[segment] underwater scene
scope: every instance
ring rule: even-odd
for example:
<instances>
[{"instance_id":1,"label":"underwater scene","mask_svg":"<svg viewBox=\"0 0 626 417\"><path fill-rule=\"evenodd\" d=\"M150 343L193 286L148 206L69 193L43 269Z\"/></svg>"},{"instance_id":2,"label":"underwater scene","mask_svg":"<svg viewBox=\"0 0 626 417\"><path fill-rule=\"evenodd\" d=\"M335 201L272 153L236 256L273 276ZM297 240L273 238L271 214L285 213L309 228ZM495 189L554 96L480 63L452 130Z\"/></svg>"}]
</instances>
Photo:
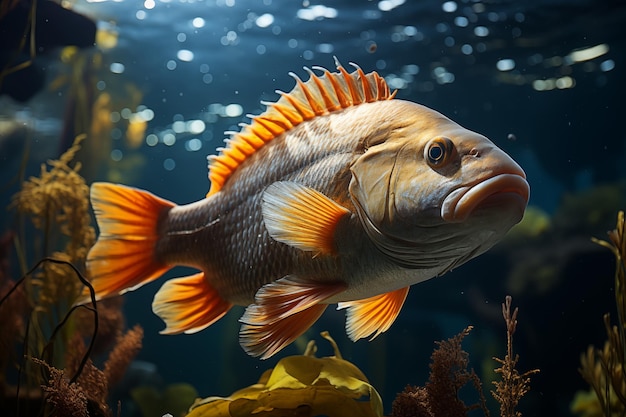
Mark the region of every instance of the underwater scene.
<instances>
[{"instance_id":1,"label":"underwater scene","mask_svg":"<svg viewBox=\"0 0 626 417\"><path fill-rule=\"evenodd\" d=\"M143 0L4 0L0 1L0 293L0 416L240 417L245 416L544 416L626 416L626 133L620 127L626 91L626 2L622 0L359 0Z\"/></svg>"}]
</instances>

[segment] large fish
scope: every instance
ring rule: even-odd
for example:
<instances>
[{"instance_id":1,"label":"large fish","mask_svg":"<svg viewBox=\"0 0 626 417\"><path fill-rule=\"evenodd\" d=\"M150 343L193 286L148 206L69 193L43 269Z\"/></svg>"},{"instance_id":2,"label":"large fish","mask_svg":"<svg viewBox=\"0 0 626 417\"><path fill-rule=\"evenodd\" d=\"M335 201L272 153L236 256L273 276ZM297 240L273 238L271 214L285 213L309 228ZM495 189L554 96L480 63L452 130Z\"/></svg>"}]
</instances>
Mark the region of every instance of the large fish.
<instances>
[{"instance_id":1,"label":"large fish","mask_svg":"<svg viewBox=\"0 0 626 417\"><path fill-rule=\"evenodd\" d=\"M230 137L218 156L209 157L210 190L203 200L180 206L141 190L107 183L94 183L91 188L91 199L100 229L99 239L88 255L87 269L98 299L120 294L151 282L176 265L196 267L200 273L166 281L154 298L152 310L166 322L165 334L198 332L218 320L234 305L248 306L241 320L240 343L248 354L268 359L308 329L331 303L347 310L347 333L352 340L375 336L387 330L398 315L411 285L441 275L491 248L522 218L530 194L522 168L484 136L461 127L441 114L419 104L397 99L377 72L366 74L357 66L352 74L337 63L337 73L315 67L306 83L294 75L296 86L274 103L264 103L268 109ZM85 292L79 303L90 300Z\"/></svg>"}]
</instances>

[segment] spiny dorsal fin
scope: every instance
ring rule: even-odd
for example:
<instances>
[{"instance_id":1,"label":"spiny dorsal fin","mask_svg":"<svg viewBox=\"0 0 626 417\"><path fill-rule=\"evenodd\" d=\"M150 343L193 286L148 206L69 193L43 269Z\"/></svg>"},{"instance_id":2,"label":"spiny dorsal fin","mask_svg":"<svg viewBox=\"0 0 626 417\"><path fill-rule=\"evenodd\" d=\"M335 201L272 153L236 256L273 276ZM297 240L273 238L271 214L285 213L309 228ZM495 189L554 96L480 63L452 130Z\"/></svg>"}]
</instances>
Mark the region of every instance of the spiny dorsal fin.
<instances>
[{"instance_id":1,"label":"spiny dorsal fin","mask_svg":"<svg viewBox=\"0 0 626 417\"><path fill-rule=\"evenodd\" d=\"M364 103L393 99L395 92L391 92L384 79L375 72L366 74L354 63L355 71L349 73L335 60L338 71L333 73L322 67L312 67L324 73L319 77L313 71L305 67L310 76L309 81L303 82L295 73L289 73L296 81L296 86L288 93L277 90L281 97L276 103L262 102L267 106L266 111L260 115L253 117L250 124L244 124L240 132L231 134L230 138L226 140L227 146L221 149L219 155L209 156L209 176L211 187L208 196L218 192L229 177L245 159L266 143L303 122L315 117Z\"/></svg>"}]
</instances>

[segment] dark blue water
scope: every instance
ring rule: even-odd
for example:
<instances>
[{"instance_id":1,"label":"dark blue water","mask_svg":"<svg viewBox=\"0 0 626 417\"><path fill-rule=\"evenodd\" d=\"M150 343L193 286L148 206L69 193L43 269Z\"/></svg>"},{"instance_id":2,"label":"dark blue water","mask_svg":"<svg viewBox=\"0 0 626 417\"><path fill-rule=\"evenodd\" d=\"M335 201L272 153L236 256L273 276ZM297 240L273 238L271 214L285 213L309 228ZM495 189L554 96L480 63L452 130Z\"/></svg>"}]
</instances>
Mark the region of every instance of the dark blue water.
<instances>
[{"instance_id":1,"label":"dark blue water","mask_svg":"<svg viewBox=\"0 0 626 417\"><path fill-rule=\"evenodd\" d=\"M345 65L355 61L366 71L378 70L400 97L434 108L462 125L488 136L523 166L531 183L531 206L550 215L551 229L537 239L527 238L503 245L445 276L414 287L395 325L375 341L351 343L344 334L344 312L329 311L306 335L314 338L320 330L330 330L345 356L362 369L381 393L387 413L395 394L408 384L421 385L426 381L433 341L451 337L472 323L476 330L465 340L474 368L485 376L485 389L489 391L493 356L504 356L505 336L499 305L509 293L521 310L515 342L522 370L541 368L520 408L527 415L570 415L569 406L576 390L587 388L578 373L579 356L589 344L603 343L602 313L613 310L613 261L609 253L590 243L589 236L601 236L614 225L616 211L625 207L624 183L626 179L626 134L622 128L626 77L626 32L622 28L626 13L625 1L403 1L398 0L315 2L218 0L192 1L78 3L75 7L119 35L116 47L102 51L103 64L93 75L98 79L96 91L119 98L109 145L90 163L103 165L90 180L111 178L111 170L120 180L182 204L202 198L209 188L205 157L223 144L224 130L238 130L247 113L258 114L263 110L260 100L277 100L276 89L288 91L294 86L289 70L306 79L302 66L323 66L334 70L334 55ZM263 361L249 357L238 347L239 309L197 335L161 336L162 322L151 313L150 303L162 280L124 297L128 325L139 323L145 328L144 347L138 359L155 364L162 383L185 382L195 385L201 396L224 395L251 384L279 358ZM33 151L34 162L57 155L65 92L44 92L24 106L2 100L6 114L25 119L43 143ZM145 139L133 146L124 140L125 117L147 119ZM9 176L20 153L16 146L1 148L9 157L1 174ZM300 353L301 347L294 344L277 356ZM186 274L179 269L167 277Z\"/></svg>"}]
</instances>

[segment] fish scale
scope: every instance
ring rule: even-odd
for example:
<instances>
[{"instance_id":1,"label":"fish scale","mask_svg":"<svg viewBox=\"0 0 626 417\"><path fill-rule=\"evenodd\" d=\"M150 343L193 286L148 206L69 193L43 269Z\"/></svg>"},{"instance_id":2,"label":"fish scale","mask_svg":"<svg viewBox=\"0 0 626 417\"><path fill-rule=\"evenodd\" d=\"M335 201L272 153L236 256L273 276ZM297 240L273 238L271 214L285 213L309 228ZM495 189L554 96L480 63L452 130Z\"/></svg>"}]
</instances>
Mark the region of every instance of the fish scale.
<instances>
[{"instance_id":1,"label":"fish scale","mask_svg":"<svg viewBox=\"0 0 626 417\"><path fill-rule=\"evenodd\" d=\"M329 303L347 311L346 330L352 341L386 332L398 315L411 285L442 274L485 252L522 218L530 192L522 168L483 135L467 130L435 111L414 103L396 99L378 73L365 74L357 65L351 74L338 64L336 73L315 67L321 76L308 69L310 77L305 83L296 76L296 86L274 103L266 103L267 110L228 138L226 147L209 159L210 190L204 200L180 206L141 190L109 183L92 184L91 198L101 234L88 256L87 269L98 299L134 290L179 264L196 268L199 273L166 281L154 297L152 309L166 323L165 334L198 332L218 320L235 304L246 306L240 331L240 344L248 354L266 359L280 351L315 323ZM86 291L78 303L90 301Z\"/></svg>"},{"instance_id":2,"label":"fish scale","mask_svg":"<svg viewBox=\"0 0 626 417\"><path fill-rule=\"evenodd\" d=\"M197 215L201 217L206 213L222 213L219 224L214 227L218 230L207 230L206 237L201 239L203 243L192 248L180 248L193 259L205 261L216 266L215 272L222 278L215 281L225 285L216 285L216 289L226 298L237 300L238 304L246 305L253 302L256 291L263 285L285 275L289 272L297 271L302 274L309 269L319 279L337 279L343 275L335 261L330 264L322 258L313 258L309 255L272 239L265 228L261 214L258 210L263 190L267 184L280 180L285 181L295 180L326 192L329 184L324 184L326 178L331 178L344 169L353 156L343 151L338 155L330 155L324 150L323 159L312 163L312 155L297 163L284 165L267 174L266 185L259 178L264 178L263 169L255 167L256 159L250 159L249 167L242 167L241 175L232 178L233 183L240 184L236 187L229 187L228 182L222 190L223 194L211 201L207 200L204 208L197 207ZM177 244L173 243L164 249L164 256L173 255L179 259ZM274 152L268 149L266 153L272 153L275 159L287 158L288 151L284 149ZM186 213L182 213L189 225L198 224L198 220ZM347 201L347 181L342 188L346 190L343 196L334 195L338 200ZM247 173L248 169L257 171L255 177ZM210 252L205 256L200 256L199 250ZM281 137L275 141L284 141ZM267 262L268 258L274 262Z\"/></svg>"}]
</instances>

